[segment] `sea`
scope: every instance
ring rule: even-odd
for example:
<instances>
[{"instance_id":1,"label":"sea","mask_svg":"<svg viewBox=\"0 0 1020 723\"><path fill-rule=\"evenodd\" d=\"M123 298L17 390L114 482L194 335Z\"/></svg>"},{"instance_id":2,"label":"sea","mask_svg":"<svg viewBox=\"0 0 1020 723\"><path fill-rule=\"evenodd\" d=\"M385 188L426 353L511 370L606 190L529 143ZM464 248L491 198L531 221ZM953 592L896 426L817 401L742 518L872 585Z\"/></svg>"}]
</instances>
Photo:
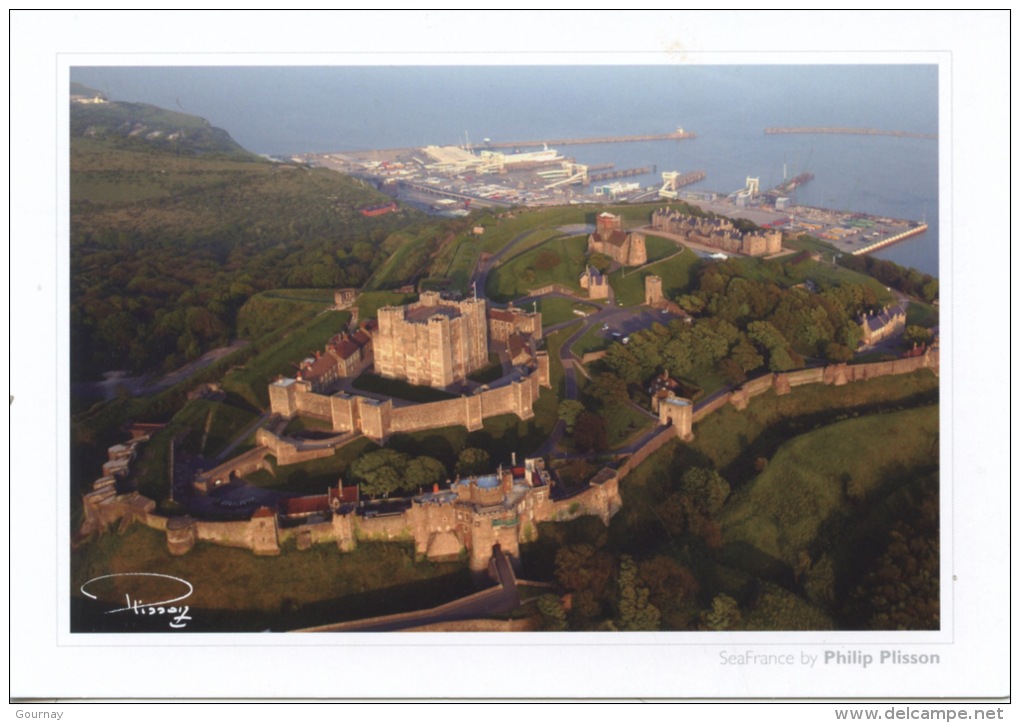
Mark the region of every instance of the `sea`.
<instances>
[{"instance_id":1,"label":"sea","mask_svg":"<svg viewBox=\"0 0 1020 723\"><path fill-rule=\"evenodd\" d=\"M660 184L660 172L705 170L707 177L689 189L729 193L744 187L747 177L758 178L762 190L807 171L816 178L792 193L794 203L926 222L928 231L873 254L939 276L939 141L930 138L829 134L765 135L766 127L847 127L938 134L939 90L937 65L814 65L414 66L72 67L69 78L102 92L112 100L143 102L204 117L253 152L272 156L432 145L484 145L486 138L494 142L670 133L680 127L697 135L696 139L562 146L559 152L587 164L613 163L616 169L656 166L656 173L626 179L647 186Z\"/></svg>"}]
</instances>

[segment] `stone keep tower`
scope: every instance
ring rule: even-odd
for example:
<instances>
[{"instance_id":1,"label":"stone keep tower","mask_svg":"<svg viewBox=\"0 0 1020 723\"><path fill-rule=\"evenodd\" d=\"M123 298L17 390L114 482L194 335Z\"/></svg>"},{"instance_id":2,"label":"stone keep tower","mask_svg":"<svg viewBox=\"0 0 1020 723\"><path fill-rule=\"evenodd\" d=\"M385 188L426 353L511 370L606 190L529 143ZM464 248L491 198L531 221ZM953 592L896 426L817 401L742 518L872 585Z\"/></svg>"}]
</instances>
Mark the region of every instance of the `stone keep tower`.
<instances>
[{"instance_id":1,"label":"stone keep tower","mask_svg":"<svg viewBox=\"0 0 1020 723\"><path fill-rule=\"evenodd\" d=\"M437 292L423 292L418 302L407 306L379 308L378 313L378 328L373 335L373 349L376 372L385 377L404 379L413 384L421 384L441 388L464 380L468 374L488 363L488 325L485 299L469 299L458 302L443 300Z\"/></svg>"},{"instance_id":2,"label":"stone keep tower","mask_svg":"<svg viewBox=\"0 0 1020 723\"><path fill-rule=\"evenodd\" d=\"M654 306L663 300L662 285L662 278L656 275L652 275L645 278L645 304L649 306Z\"/></svg>"},{"instance_id":3,"label":"stone keep tower","mask_svg":"<svg viewBox=\"0 0 1020 723\"><path fill-rule=\"evenodd\" d=\"M604 239L610 238L614 231L622 231L622 217L606 212L602 212L596 219L596 232Z\"/></svg>"}]
</instances>

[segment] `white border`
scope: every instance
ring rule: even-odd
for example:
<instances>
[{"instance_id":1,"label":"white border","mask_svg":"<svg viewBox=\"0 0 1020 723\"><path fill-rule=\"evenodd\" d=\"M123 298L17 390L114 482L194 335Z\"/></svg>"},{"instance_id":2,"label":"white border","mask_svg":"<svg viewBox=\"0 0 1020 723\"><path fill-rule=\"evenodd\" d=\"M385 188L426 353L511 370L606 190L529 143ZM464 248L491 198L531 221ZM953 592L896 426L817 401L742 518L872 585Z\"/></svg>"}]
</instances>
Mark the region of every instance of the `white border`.
<instances>
[{"instance_id":1,"label":"white border","mask_svg":"<svg viewBox=\"0 0 1020 723\"><path fill-rule=\"evenodd\" d=\"M36 302L11 314L12 338L20 341L11 368L11 449L19 451L10 475L12 696L257 696L286 697L447 696L884 697L958 695L992 697L1009 693L1005 639L1008 511L1002 500L1005 409L990 377L977 373L1003 331L990 322L1008 284L994 246L986 254L963 242L977 234L994 245L986 220L1002 214L1009 179L987 151L997 143L1006 148L1003 72L1008 62L1005 16L993 13L735 13L352 13L302 14L13 12L11 19L11 263L11 298ZM888 634L713 635L709 646L703 634L618 634L563 640L561 636L419 635L393 634L293 641L289 636L188 636L185 646L161 636L67 636L53 629L67 602L56 580L67 580L67 491L49 488L67 467L66 313L68 306L66 263L56 239L67 238L67 206L56 202L59 181L67 178L65 95L70 64L539 64L754 63L786 63L889 63L921 58L940 62L941 130L941 259L953 262L951 279L942 274L942 303L952 329L952 351L943 350L943 419L953 427L943 431L943 489L953 491L956 510L944 493L944 520L952 520L954 580L943 581L954 623L939 633L911 634L950 661L934 669L830 669L813 672L720 667L717 656L719 640L735 653L750 644L761 650L798 652L839 642L851 647L889 639ZM636 52L589 53L595 39ZM52 510L59 521L53 530L46 524ZM61 562L57 578L51 576L53 558ZM979 265L982 283L971 284ZM463 50L435 53L435 47Z\"/></svg>"}]
</instances>

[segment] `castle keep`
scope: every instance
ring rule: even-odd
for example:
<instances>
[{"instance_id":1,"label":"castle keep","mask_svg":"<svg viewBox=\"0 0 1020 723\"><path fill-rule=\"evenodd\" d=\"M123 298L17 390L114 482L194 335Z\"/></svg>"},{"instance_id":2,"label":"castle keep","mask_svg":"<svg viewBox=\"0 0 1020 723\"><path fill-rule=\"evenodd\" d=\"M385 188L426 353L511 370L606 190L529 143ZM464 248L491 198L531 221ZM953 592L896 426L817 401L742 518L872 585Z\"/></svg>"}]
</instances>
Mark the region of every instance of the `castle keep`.
<instances>
[{"instance_id":1,"label":"castle keep","mask_svg":"<svg viewBox=\"0 0 1020 723\"><path fill-rule=\"evenodd\" d=\"M488 361L488 327L485 300L475 298L459 301L444 300L438 292L423 292L418 302L405 306L389 306L378 309L378 328L372 335L375 370L384 377L406 380L410 383L442 388L464 381L468 374L486 365Z\"/></svg>"}]
</instances>

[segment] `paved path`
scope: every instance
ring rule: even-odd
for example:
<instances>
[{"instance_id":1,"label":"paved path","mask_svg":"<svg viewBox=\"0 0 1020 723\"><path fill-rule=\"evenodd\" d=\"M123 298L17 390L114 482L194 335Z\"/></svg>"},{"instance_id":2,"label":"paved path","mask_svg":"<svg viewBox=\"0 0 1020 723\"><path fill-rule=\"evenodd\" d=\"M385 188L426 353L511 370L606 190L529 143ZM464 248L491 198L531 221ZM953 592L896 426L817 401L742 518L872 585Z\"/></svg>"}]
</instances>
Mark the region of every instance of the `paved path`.
<instances>
[{"instance_id":1,"label":"paved path","mask_svg":"<svg viewBox=\"0 0 1020 723\"><path fill-rule=\"evenodd\" d=\"M118 389L125 389L133 396L146 396L155 394L184 380L226 356L249 345L250 341L236 340L229 345L211 350L197 359L184 365L155 381L148 375L132 377L122 376L111 372L103 382L86 382L72 384L72 393L100 396L107 400L115 397Z\"/></svg>"}]
</instances>

